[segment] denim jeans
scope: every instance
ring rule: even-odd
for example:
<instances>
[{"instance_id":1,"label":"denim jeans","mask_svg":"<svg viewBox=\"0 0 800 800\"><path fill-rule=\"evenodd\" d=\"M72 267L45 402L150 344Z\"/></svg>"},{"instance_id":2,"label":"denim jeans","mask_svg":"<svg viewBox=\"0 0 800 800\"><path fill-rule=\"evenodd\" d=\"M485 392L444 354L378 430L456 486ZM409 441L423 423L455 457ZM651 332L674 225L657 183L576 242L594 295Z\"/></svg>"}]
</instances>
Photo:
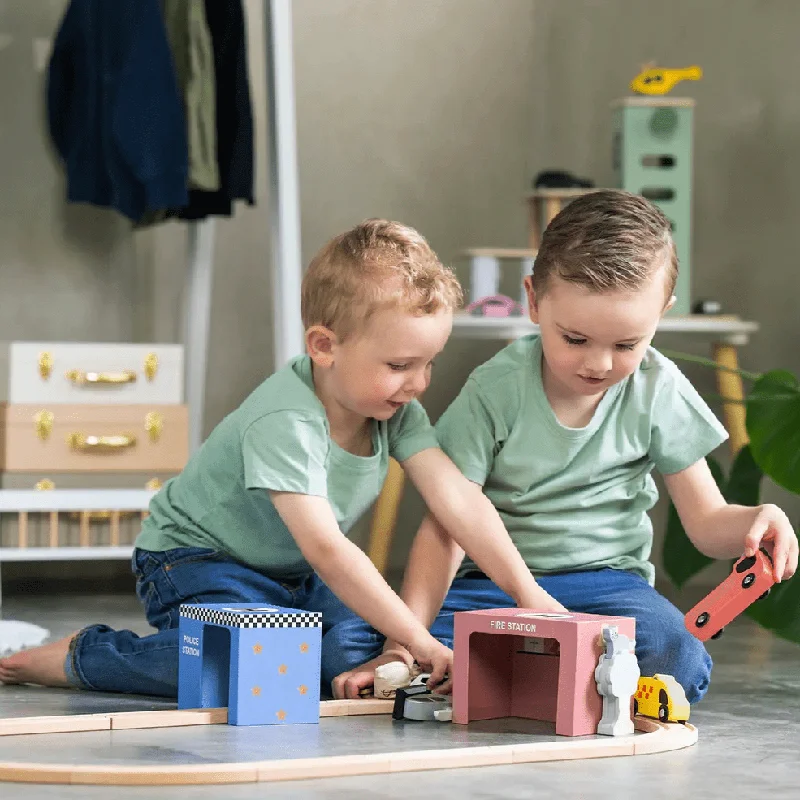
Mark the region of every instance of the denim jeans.
<instances>
[{"instance_id":1,"label":"denim jeans","mask_svg":"<svg viewBox=\"0 0 800 800\"><path fill-rule=\"evenodd\" d=\"M559 574L537 578L538 585L573 612L634 617L636 621L636 653L642 676L649 676L658 672L671 675L682 685L691 704L703 698L709 686L712 661L703 644L686 630L681 612L637 574L620 570L603 569L591 571ZM474 577L467 576L455 579L430 632L443 644L453 647L453 616L455 612L489 608L514 607L513 600L485 576ZM380 654L385 638L356 616L336 626L326 637L327 669L333 676L354 668Z\"/></svg>"},{"instance_id":2,"label":"denim jeans","mask_svg":"<svg viewBox=\"0 0 800 800\"><path fill-rule=\"evenodd\" d=\"M137 581L136 592L143 604L147 620L158 632L142 637L128 630L115 630L105 625L94 625L81 630L72 642L64 668L70 683L81 688L103 691L177 697L179 605L183 603L257 603L261 605L275 605L322 613L323 651L331 651L324 645L328 632L335 626L360 619L335 596L316 574L287 581L275 580L214 550L199 548L177 548L162 552L134 551L132 568ZM329 693L329 680L339 673L326 671L323 664L323 693Z\"/></svg>"}]
</instances>

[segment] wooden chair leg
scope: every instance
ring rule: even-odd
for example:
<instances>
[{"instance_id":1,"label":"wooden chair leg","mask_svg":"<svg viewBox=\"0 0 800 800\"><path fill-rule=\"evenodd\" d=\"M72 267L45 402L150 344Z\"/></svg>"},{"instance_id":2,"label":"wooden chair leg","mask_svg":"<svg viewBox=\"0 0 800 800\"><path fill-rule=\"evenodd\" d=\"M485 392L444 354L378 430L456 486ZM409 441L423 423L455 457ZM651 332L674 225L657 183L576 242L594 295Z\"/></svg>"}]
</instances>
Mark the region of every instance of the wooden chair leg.
<instances>
[{"instance_id":1,"label":"wooden chair leg","mask_svg":"<svg viewBox=\"0 0 800 800\"><path fill-rule=\"evenodd\" d=\"M368 554L371 560L381 574L385 575L387 565L397 521L400 502L402 498L405 477L403 469L396 460L390 459L387 477L374 509L371 525L368 548Z\"/></svg>"},{"instance_id":2,"label":"wooden chair leg","mask_svg":"<svg viewBox=\"0 0 800 800\"><path fill-rule=\"evenodd\" d=\"M746 426L746 411L744 403L744 391L742 377L736 372L730 370L738 370L738 355L736 345L716 341L713 346L713 358L721 368L716 371L718 389L723 399L723 417L725 426L729 434L729 444L731 453L734 457L749 441Z\"/></svg>"}]
</instances>

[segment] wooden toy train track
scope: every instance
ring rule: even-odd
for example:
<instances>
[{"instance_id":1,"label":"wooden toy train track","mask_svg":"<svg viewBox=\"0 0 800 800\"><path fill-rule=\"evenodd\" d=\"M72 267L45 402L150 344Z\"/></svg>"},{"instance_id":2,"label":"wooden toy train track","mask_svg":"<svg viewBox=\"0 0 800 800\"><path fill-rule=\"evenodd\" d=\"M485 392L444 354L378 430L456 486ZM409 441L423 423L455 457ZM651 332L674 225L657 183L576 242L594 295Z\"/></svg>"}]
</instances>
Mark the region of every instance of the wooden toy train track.
<instances>
[{"instance_id":1,"label":"wooden toy train track","mask_svg":"<svg viewBox=\"0 0 800 800\"><path fill-rule=\"evenodd\" d=\"M697 742L697 730L693 725L665 724L638 716L634 720L637 734L619 737L564 737L558 740L491 746L473 746L411 751L220 763L152 764L97 764L25 762L0 762L0 781L29 783L103 785L192 785L248 783L379 774L424 770L471 767L659 753L689 747ZM115 731L227 723L227 708L197 710L140 711L103 714L0 719L0 736L24 736L95 731ZM368 715L391 715L393 700L357 700L327 701L321 703L321 716L325 718Z\"/></svg>"}]
</instances>

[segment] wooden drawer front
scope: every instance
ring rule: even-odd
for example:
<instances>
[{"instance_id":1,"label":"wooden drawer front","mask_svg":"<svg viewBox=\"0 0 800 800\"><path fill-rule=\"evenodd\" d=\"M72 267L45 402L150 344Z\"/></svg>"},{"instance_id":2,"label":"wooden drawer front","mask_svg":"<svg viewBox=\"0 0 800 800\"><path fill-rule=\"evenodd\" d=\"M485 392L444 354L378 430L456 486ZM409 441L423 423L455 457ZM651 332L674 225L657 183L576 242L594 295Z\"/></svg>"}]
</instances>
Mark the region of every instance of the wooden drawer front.
<instances>
[{"instance_id":1,"label":"wooden drawer front","mask_svg":"<svg viewBox=\"0 0 800 800\"><path fill-rule=\"evenodd\" d=\"M5 405L3 409L3 445L0 457L0 468L8 472L179 472L188 458L188 417L186 405L159 406L139 405L113 406L83 405Z\"/></svg>"},{"instance_id":2,"label":"wooden drawer front","mask_svg":"<svg viewBox=\"0 0 800 800\"><path fill-rule=\"evenodd\" d=\"M183 402L183 347L179 345L102 344L92 343L14 342L6 345L0 352L0 359L7 360L0 368L0 400L12 404L44 403L99 404L179 404Z\"/></svg>"}]
</instances>

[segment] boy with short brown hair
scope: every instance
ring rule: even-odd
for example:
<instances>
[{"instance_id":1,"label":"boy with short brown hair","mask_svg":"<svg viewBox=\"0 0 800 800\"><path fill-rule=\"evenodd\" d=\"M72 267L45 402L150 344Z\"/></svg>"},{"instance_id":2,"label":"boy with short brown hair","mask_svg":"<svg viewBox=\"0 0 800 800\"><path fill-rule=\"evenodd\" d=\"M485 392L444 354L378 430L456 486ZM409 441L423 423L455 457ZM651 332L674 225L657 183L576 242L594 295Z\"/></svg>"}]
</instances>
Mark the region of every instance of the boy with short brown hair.
<instances>
[{"instance_id":1,"label":"boy with short brown hair","mask_svg":"<svg viewBox=\"0 0 800 800\"><path fill-rule=\"evenodd\" d=\"M636 653L643 676L661 672L676 678L693 704L707 692L712 662L703 645L686 630L681 612L654 589L654 567L649 560L653 534L648 512L658 497L650 471L659 469L690 539L705 555L721 559L753 554L761 544L772 554L777 581L789 578L797 570L798 540L784 512L773 504L751 507L726 504L704 458L728 437L724 429L676 365L649 346L662 315L672 306L678 264L668 218L642 196L608 189L583 195L566 206L549 224L526 285L531 318L541 332L521 338L476 369L435 426L442 449L494 505L538 586L571 611L635 617ZM517 605L454 541L460 533L431 510L415 538L401 596L440 641L452 647L454 612ZM358 622L347 622L336 631L342 650L366 662L380 648L381 638ZM369 681L371 665L344 672L334 683L338 692L349 696Z\"/></svg>"}]
</instances>

